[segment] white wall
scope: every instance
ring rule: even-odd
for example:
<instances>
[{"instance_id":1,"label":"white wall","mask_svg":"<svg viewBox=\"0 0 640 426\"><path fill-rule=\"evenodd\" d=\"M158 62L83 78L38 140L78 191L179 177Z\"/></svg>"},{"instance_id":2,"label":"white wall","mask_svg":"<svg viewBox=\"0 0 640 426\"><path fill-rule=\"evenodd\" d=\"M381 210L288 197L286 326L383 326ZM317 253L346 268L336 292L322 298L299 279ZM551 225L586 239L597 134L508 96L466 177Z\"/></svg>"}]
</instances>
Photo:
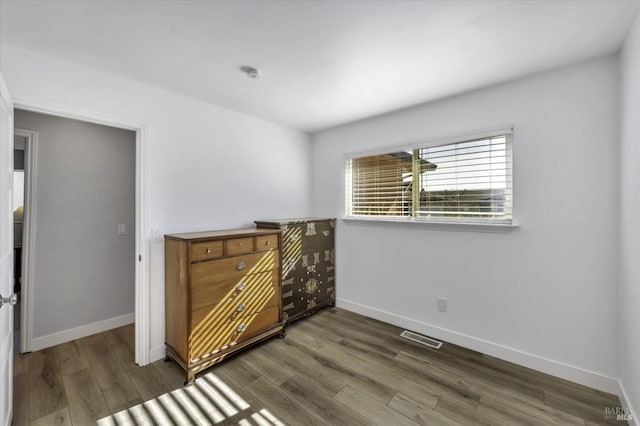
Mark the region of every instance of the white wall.
<instances>
[{"instance_id":1,"label":"white wall","mask_svg":"<svg viewBox=\"0 0 640 426\"><path fill-rule=\"evenodd\" d=\"M619 345L620 349L620 379L627 394L627 401L635 412L636 424L639 424L637 416L640 410L640 268L638 260L640 253L640 162L640 155L640 17L638 17L631 31L621 54L621 135L620 166L621 170L620 251L621 272L619 301L620 323Z\"/></svg>"},{"instance_id":2,"label":"white wall","mask_svg":"<svg viewBox=\"0 0 640 426\"><path fill-rule=\"evenodd\" d=\"M2 43L0 47L0 68L14 100L32 103L86 110L144 121L149 124L150 139L148 156L149 174L149 229L166 233L251 226L254 219L306 215L310 214L310 143L306 134L166 91ZM156 359L163 355L164 331L164 255L162 243L151 243L150 251L151 307L151 356Z\"/></svg>"},{"instance_id":3,"label":"white wall","mask_svg":"<svg viewBox=\"0 0 640 426\"><path fill-rule=\"evenodd\" d=\"M16 110L14 116L14 127L38 132L36 187L35 259L31 287L33 302L33 336L34 340L67 330L127 315L133 318L135 292L135 132L34 113ZM126 224L126 235L118 235L118 224Z\"/></svg>"},{"instance_id":4,"label":"white wall","mask_svg":"<svg viewBox=\"0 0 640 426\"><path fill-rule=\"evenodd\" d=\"M618 131L618 58L610 57L481 90L317 133L313 137L313 212L319 215L343 215L343 154L392 145L429 141L514 126L514 171L515 215L521 227L505 234L359 225L339 221L337 235L337 287L338 305L544 371L612 392L617 391L616 307L617 293ZM437 312L436 297L448 297L448 313Z\"/></svg>"}]
</instances>

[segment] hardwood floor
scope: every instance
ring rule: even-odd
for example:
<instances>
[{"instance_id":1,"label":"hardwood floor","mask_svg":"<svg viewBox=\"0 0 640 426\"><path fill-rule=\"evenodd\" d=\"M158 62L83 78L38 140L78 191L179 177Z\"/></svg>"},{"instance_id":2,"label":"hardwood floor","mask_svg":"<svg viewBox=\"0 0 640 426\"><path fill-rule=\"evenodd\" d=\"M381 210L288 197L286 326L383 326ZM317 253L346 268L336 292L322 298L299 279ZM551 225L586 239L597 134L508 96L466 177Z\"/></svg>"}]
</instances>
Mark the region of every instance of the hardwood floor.
<instances>
[{"instance_id":1,"label":"hardwood floor","mask_svg":"<svg viewBox=\"0 0 640 426\"><path fill-rule=\"evenodd\" d=\"M438 351L401 338L399 328L334 307L288 326L286 339L272 339L200 373L194 385L183 388L184 373L175 363L158 361L143 368L134 364L134 328L128 326L29 354L14 356L14 425L87 425L96 423L120 425L129 424L350 425L613 425L626 424L605 415L605 407L621 407L617 397L446 343Z\"/></svg>"}]
</instances>

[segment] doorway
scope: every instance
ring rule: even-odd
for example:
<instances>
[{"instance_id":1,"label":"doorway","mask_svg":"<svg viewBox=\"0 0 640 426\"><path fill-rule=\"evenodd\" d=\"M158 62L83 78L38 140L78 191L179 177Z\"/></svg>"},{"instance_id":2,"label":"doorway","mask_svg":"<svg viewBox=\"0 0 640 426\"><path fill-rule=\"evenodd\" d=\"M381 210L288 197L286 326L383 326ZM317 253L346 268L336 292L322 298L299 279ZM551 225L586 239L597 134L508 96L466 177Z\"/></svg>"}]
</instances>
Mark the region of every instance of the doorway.
<instances>
[{"instance_id":1,"label":"doorway","mask_svg":"<svg viewBox=\"0 0 640 426\"><path fill-rule=\"evenodd\" d=\"M145 215L146 204L145 197L146 179L144 179L145 173L144 148L146 144L146 124L110 117L106 119L99 114L83 112L68 111L60 108L54 109L16 103L16 110L31 113L40 113L50 117L68 119L77 122L106 125L117 131L123 130L132 131L134 151L131 159L135 176L133 200L135 211L131 224L116 223L113 233L134 235L131 254L134 283L130 299L134 299L134 315L129 314L128 318L135 318L136 332L136 364L147 365L149 358L149 351L146 315L148 308L148 279L146 271L147 260L146 255L147 251L144 239L146 226ZM33 313L34 306L33 293L29 291L33 275L29 254L34 255L27 247L25 251L22 282L22 288L21 343L21 351L27 352L39 349L43 343L42 339L34 345L33 327L30 327L28 314ZM80 337L87 334L87 329L72 326L71 334L66 334L66 340ZM24 239L28 240L29 221L26 221ZM51 333L54 337L53 345L57 343L55 339L65 337L55 333ZM36 192L34 186L33 191L27 190L27 198ZM35 164L35 148L31 159ZM126 321L125 315L121 315L120 321ZM25 181L29 182L29 170ZM24 161L28 168L29 160ZM27 147L27 158L29 152Z\"/></svg>"}]
</instances>

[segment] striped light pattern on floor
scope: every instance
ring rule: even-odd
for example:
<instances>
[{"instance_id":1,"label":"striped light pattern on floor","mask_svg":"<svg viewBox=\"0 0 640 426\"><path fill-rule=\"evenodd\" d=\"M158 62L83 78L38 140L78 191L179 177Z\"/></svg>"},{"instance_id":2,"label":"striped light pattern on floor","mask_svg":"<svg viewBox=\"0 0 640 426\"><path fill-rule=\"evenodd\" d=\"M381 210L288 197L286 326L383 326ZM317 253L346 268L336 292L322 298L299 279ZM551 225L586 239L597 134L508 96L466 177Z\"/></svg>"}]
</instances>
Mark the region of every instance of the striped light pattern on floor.
<instances>
[{"instance_id":1,"label":"striped light pattern on floor","mask_svg":"<svg viewBox=\"0 0 640 426\"><path fill-rule=\"evenodd\" d=\"M284 426L283 422L278 419L266 409L257 410L248 403L212 372L197 379L193 385L178 389L101 419L97 422L99 426L168 425L200 426L220 424L233 418L233 423L244 426Z\"/></svg>"}]
</instances>

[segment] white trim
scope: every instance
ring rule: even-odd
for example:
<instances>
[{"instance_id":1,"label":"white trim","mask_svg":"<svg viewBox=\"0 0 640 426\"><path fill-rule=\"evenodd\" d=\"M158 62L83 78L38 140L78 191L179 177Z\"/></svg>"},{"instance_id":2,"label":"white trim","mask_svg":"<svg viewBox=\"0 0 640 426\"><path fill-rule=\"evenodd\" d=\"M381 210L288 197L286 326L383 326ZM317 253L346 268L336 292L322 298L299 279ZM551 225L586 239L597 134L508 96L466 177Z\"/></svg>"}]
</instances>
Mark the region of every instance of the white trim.
<instances>
[{"instance_id":1,"label":"white trim","mask_svg":"<svg viewBox=\"0 0 640 426\"><path fill-rule=\"evenodd\" d=\"M629 426L639 426L640 424L637 412L634 409L631 398L629 396L621 380L622 379L618 379L619 390L617 394L620 398L622 407L627 408L633 418L628 422Z\"/></svg>"},{"instance_id":2,"label":"white trim","mask_svg":"<svg viewBox=\"0 0 640 426\"><path fill-rule=\"evenodd\" d=\"M166 357L166 347L164 344L156 346L153 348L151 348L150 353L150 361L153 362L162 359Z\"/></svg>"},{"instance_id":3,"label":"white trim","mask_svg":"<svg viewBox=\"0 0 640 426\"><path fill-rule=\"evenodd\" d=\"M36 187L35 182L37 171L37 159L38 133L34 131L14 128L14 134L26 138L25 149L25 178L23 232L22 266L21 277L21 320L20 353L32 352L33 320L33 297L32 284L34 280L35 244L36 216Z\"/></svg>"},{"instance_id":4,"label":"white trim","mask_svg":"<svg viewBox=\"0 0 640 426\"><path fill-rule=\"evenodd\" d=\"M620 388L618 379L529 353L454 331L425 323L343 299L337 298L337 306L387 323L477 351L501 359L551 375L603 391L614 394L618 394Z\"/></svg>"},{"instance_id":5,"label":"white trim","mask_svg":"<svg viewBox=\"0 0 640 426\"><path fill-rule=\"evenodd\" d=\"M148 177L147 157L148 153L149 126L145 124L137 128L136 135L136 251L138 258L136 262L136 279L135 300L136 304L135 313L135 349L135 362L142 367L150 362L149 352L150 346L150 328L149 311L150 289L149 274L147 226L148 220Z\"/></svg>"},{"instance_id":6,"label":"white trim","mask_svg":"<svg viewBox=\"0 0 640 426\"><path fill-rule=\"evenodd\" d=\"M143 366L149 363L150 338L149 333L150 326L149 319L149 299L150 287L148 270L149 266L148 255L148 180L147 159L149 142L149 127L147 123L140 120L76 108L68 106L46 104L30 99L19 99L14 101L15 108L50 115L135 131L136 137L136 254L141 260L136 262L135 281L136 291L135 312L136 346L135 361L138 365ZM32 344L32 351L36 349Z\"/></svg>"},{"instance_id":7,"label":"white trim","mask_svg":"<svg viewBox=\"0 0 640 426\"><path fill-rule=\"evenodd\" d=\"M146 125L146 122L139 120L85 109L62 105L45 104L37 100L21 99L14 99L14 108L27 111L76 120L134 131Z\"/></svg>"},{"instance_id":8,"label":"white trim","mask_svg":"<svg viewBox=\"0 0 640 426\"><path fill-rule=\"evenodd\" d=\"M95 334L134 323L135 317L134 312L109 319L100 321L47 335L41 337L37 337L32 340L32 350L35 351L50 347Z\"/></svg>"},{"instance_id":9,"label":"white trim","mask_svg":"<svg viewBox=\"0 0 640 426\"><path fill-rule=\"evenodd\" d=\"M489 233L508 233L519 227L519 224L515 223L481 223L445 221L430 221L407 217L384 217L378 216L372 217L346 216L341 219L348 225L395 227L420 228L444 231L488 232Z\"/></svg>"}]
</instances>

